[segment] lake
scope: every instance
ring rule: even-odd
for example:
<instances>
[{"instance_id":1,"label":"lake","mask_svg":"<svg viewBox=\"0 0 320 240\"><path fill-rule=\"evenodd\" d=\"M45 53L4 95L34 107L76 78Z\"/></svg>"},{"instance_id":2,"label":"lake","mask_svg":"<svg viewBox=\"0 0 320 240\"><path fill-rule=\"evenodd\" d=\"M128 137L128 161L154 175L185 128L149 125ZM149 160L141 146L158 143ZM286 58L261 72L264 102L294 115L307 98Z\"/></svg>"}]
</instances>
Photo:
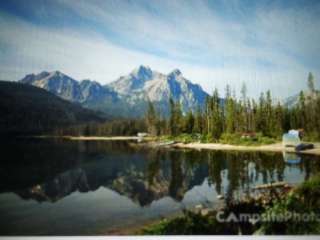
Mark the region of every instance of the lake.
<instances>
[{"instance_id":1,"label":"lake","mask_svg":"<svg viewBox=\"0 0 320 240\"><path fill-rule=\"evenodd\" d=\"M283 181L294 184L301 182L320 171L320 158L316 156L275 153L249 152L235 152L165 148L153 149L142 146L132 141L77 141L38 139L1 140L0 187L0 214L1 218L0 235L90 235L111 234L122 228L127 228L175 214L199 204L214 206L218 201L217 196L222 195L229 201L251 191L254 186L265 183Z\"/></svg>"}]
</instances>

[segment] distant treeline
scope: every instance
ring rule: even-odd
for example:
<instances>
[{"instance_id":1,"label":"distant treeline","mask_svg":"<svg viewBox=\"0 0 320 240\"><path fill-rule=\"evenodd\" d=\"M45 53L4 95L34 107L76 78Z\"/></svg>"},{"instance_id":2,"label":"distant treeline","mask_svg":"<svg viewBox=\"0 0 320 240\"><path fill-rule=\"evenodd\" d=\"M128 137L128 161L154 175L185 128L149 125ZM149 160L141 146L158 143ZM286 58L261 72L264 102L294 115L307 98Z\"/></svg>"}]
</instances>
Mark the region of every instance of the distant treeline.
<instances>
[{"instance_id":1,"label":"distant treeline","mask_svg":"<svg viewBox=\"0 0 320 240\"><path fill-rule=\"evenodd\" d=\"M212 96L207 97L205 107L183 114L180 103L170 99L169 103L170 107L170 113L169 117L162 116L155 108L153 104L149 102L147 111L144 118L131 120L124 119L108 122L101 124L88 124L61 130L57 130L56 134L73 135L134 135L138 132L147 132L153 135L166 135L177 136L181 134L200 134L208 139L215 140L219 140L224 134L247 133L261 133L262 135L274 138L280 138L283 133L290 129L296 129L300 128L304 129L308 138L314 140L320 140L320 94L315 88L313 75L310 73L308 77L308 95L301 91L299 97L298 103L290 107L284 105L279 102L274 102L270 91L261 94L258 101L247 97L247 92L246 85L242 86L240 99L235 98L229 85L226 86L226 94L224 98L220 98L219 91L215 89Z\"/></svg>"},{"instance_id":2,"label":"distant treeline","mask_svg":"<svg viewBox=\"0 0 320 240\"><path fill-rule=\"evenodd\" d=\"M56 128L53 133L55 135L84 136L130 136L135 135L139 132L147 132L147 127L145 119L118 119L116 120L109 120L104 123L91 123L71 126L66 128Z\"/></svg>"}]
</instances>

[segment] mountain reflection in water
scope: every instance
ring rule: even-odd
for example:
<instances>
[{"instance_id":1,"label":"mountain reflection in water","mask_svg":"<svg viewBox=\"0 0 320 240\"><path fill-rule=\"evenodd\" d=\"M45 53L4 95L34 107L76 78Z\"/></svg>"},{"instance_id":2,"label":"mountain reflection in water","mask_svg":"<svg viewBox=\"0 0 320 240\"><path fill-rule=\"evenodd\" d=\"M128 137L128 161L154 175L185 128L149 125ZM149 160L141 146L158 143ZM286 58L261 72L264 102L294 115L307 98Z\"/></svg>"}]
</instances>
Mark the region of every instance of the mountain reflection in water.
<instances>
[{"instance_id":1,"label":"mountain reflection in water","mask_svg":"<svg viewBox=\"0 0 320 240\"><path fill-rule=\"evenodd\" d=\"M225 195L227 200L236 197L240 194L249 192L254 185L278 181L286 181L292 183L301 182L320 170L320 158L312 156L295 156L300 160L294 164L289 164L281 153L243 152L204 151L173 149L150 149L142 147L132 142L75 141L49 140L22 140L3 143L6 158L2 160L0 171L0 203L5 201L6 193L13 193L19 196L20 201L28 201L32 200L36 203L50 203L51 207L65 199L75 193L84 193L97 192L101 189L109 190L127 198L137 206L143 209L148 209L151 205L156 206L168 198L184 207L206 202L216 202L216 196L220 194ZM13 213L0 205L0 213L4 213L14 223ZM0 233L12 235L16 233L13 226L10 231L4 231L0 228ZM159 211L159 216L165 213L154 207L153 212ZM172 206L168 205L168 210L175 210ZM119 209L126 218L125 210ZM62 229L60 233L70 233ZM73 200L72 205L76 206L77 202ZM73 235L80 232L74 229ZM296 157L290 154L290 160ZM108 201L103 208L108 208ZM90 204L96 200L91 199ZM37 205L32 205L35 209Z\"/></svg>"}]
</instances>

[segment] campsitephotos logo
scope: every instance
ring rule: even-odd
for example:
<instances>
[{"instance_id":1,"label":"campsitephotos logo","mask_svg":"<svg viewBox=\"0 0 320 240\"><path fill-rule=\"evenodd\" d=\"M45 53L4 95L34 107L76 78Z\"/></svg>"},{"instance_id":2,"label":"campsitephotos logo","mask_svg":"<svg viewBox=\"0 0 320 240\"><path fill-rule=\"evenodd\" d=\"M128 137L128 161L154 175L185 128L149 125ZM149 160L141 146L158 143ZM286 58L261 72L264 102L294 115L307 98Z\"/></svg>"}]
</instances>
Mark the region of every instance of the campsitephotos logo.
<instances>
[{"instance_id":1,"label":"campsitephotos logo","mask_svg":"<svg viewBox=\"0 0 320 240\"><path fill-rule=\"evenodd\" d=\"M263 214L263 215L255 213L244 213L236 214L232 212L227 214L223 211L219 211L216 215L216 218L218 222L224 222L229 223L233 222L237 223L244 222L249 222L253 224L254 224L258 222L286 222L290 221L301 222L312 222L316 221L320 222L320 216L319 214L311 213L304 213L288 212L281 214Z\"/></svg>"}]
</instances>

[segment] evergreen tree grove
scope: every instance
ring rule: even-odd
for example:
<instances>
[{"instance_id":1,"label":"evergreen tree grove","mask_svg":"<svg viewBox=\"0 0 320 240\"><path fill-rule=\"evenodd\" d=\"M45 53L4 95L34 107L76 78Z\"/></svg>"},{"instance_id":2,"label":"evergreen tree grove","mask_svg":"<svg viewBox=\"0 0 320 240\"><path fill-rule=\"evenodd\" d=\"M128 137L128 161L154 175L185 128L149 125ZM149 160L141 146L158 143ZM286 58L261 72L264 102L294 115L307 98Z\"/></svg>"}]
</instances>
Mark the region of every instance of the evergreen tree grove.
<instances>
[{"instance_id":1,"label":"evergreen tree grove","mask_svg":"<svg viewBox=\"0 0 320 240\"><path fill-rule=\"evenodd\" d=\"M308 77L307 85L309 92L300 91L298 102L293 106L289 107L279 102L274 101L270 91L261 94L258 101L248 98L245 84L241 90L241 96L239 100L231 92L231 87L227 84L225 98L221 100L218 90L214 89L212 96L207 97L204 106L199 106L196 110L183 113L180 102L170 98L169 103L169 115L164 114L162 118L153 103L149 101L146 113L144 119L125 119L115 120L100 124L88 124L81 126L76 126L65 129L57 129L56 132L60 134L68 135L133 135L141 131L146 131L152 135L168 135L177 136L181 134L200 134L209 140L216 141L220 139L225 134L237 134L260 133L264 136L281 139L282 134L290 129L296 129L303 128L308 138L320 140L320 95L319 91L315 89L314 78L311 72Z\"/></svg>"}]
</instances>

